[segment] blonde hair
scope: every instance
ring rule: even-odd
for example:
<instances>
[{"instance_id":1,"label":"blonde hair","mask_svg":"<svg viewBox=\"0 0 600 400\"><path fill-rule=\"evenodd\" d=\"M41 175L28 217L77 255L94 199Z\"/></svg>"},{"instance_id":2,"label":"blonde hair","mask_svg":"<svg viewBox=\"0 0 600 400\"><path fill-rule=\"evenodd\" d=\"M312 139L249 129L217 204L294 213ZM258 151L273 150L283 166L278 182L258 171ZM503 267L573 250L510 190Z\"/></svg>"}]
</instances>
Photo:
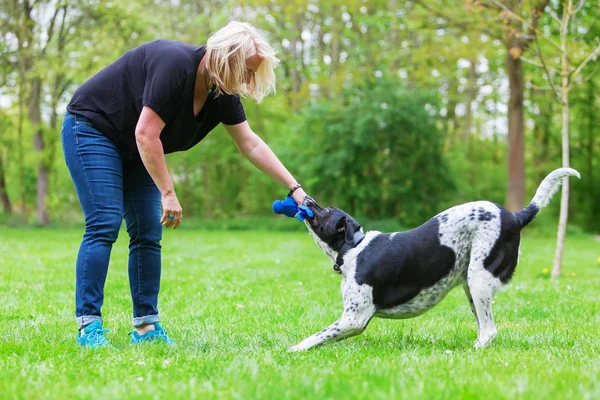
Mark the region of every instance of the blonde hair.
<instances>
[{"instance_id":1,"label":"blonde hair","mask_svg":"<svg viewBox=\"0 0 600 400\"><path fill-rule=\"evenodd\" d=\"M207 42L204 66L211 85L216 85L215 91L217 95L225 93L239 95L243 97L249 96L260 102L266 96L275 90L275 76L274 69L279 63L274 50L251 24L236 21L232 21L212 35ZM256 72L251 74L247 69L246 60L258 55L262 60Z\"/></svg>"}]
</instances>

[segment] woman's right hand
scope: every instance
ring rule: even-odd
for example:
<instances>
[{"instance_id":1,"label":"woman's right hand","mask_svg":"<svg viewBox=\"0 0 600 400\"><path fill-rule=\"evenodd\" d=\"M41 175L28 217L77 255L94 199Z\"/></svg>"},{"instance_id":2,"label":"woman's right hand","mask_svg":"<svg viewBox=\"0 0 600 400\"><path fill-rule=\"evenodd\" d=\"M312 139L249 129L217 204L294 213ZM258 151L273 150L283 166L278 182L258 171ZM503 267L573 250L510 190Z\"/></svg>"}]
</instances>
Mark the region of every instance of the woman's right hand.
<instances>
[{"instance_id":1,"label":"woman's right hand","mask_svg":"<svg viewBox=\"0 0 600 400\"><path fill-rule=\"evenodd\" d=\"M180 224L182 220L182 209L180 204L175 193L174 192L167 194L162 196L162 206L163 214L160 223L168 228L172 228L176 229Z\"/></svg>"}]
</instances>

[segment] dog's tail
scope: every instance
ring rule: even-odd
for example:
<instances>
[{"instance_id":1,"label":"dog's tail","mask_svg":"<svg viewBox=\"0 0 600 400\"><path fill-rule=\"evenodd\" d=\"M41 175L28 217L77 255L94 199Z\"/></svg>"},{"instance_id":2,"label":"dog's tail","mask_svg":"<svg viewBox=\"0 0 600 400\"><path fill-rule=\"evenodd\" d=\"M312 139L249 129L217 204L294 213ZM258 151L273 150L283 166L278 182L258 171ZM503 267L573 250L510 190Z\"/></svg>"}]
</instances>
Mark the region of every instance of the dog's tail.
<instances>
[{"instance_id":1,"label":"dog's tail","mask_svg":"<svg viewBox=\"0 0 600 400\"><path fill-rule=\"evenodd\" d=\"M543 180L537 190L535 195L529 205L521 211L514 213L514 214L522 228L524 227L532 221L542 208L548 205L552 196L557 192L562 182L562 178L570 176L576 176L580 178L579 172L570 168L561 168L553 171Z\"/></svg>"}]
</instances>

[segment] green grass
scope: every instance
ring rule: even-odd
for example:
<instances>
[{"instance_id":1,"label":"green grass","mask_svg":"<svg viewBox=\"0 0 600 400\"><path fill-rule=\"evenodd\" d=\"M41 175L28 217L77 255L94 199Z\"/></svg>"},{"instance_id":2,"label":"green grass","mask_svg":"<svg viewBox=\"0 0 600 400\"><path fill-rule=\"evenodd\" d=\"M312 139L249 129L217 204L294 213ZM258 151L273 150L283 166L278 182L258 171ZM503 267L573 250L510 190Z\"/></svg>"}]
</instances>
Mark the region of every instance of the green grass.
<instances>
[{"instance_id":1,"label":"green grass","mask_svg":"<svg viewBox=\"0 0 600 400\"><path fill-rule=\"evenodd\" d=\"M183 230L165 232L163 272L160 306L163 324L179 345L173 349L159 346L131 347L128 343L131 318L131 306L127 276L125 231L115 246L106 287L104 318L115 350L85 351L75 346L74 293L74 262L81 234L80 229L0 229L0 398L308 398L507 399L595 399L600 398L600 262L600 243L588 236L578 235L568 238L562 279L553 282L541 270L552 266L554 239L529 234L523 239L521 263L510 287L496 295L494 310L499 332L496 341L484 351L473 350L477 327L461 289L454 290L440 305L419 318L401 321L374 319L363 335L303 353L286 353L286 349L338 319L341 309L340 278L334 274L328 261L306 232L199 231Z\"/></svg>"}]
</instances>

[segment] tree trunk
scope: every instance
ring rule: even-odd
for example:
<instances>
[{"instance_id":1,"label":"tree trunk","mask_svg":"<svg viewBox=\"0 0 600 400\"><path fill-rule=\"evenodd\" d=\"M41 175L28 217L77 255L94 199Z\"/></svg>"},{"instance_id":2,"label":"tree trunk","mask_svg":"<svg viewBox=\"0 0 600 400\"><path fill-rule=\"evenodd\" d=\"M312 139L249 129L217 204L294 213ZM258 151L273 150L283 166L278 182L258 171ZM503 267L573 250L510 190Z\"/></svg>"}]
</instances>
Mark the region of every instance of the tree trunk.
<instances>
[{"instance_id":1,"label":"tree trunk","mask_svg":"<svg viewBox=\"0 0 600 400\"><path fill-rule=\"evenodd\" d=\"M49 224L49 218L46 207L46 198L48 193L49 181L49 169L47 165L45 152L46 146L44 135L41 123L41 111L40 107L41 89L41 79L37 77L32 80L31 92L29 104L29 118L35 130L34 139L34 147L39 156L38 165L37 188L37 221L44 225Z\"/></svg>"},{"instance_id":2,"label":"tree trunk","mask_svg":"<svg viewBox=\"0 0 600 400\"><path fill-rule=\"evenodd\" d=\"M333 20L331 27L331 75L334 76L337 74L339 66L340 48L340 26L343 22L339 21L338 22L339 16L338 17L339 9L335 4L331 6L332 8L330 16L334 19Z\"/></svg>"},{"instance_id":3,"label":"tree trunk","mask_svg":"<svg viewBox=\"0 0 600 400\"><path fill-rule=\"evenodd\" d=\"M469 82L467 92L467 96L465 112L465 123L463 127L462 135L461 140L464 144L466 142L470 139L472 132L472 122L473 108L472 104L476 98L477 90L476 56L473 56L470 61L469 78Z\"/></svg>"},{"instance_id":4,"label":"tree trunk","mask_svg":"<svg viewBox=\"0 0 600 400\"><path fill-rule=\"evenodd\" d=\"M0 201L2 204L4 211L8 214L12 214L12 205L9 198L7 190L5 177L4 160L0 155Z\"/></svg>"},{"instance_id":5,"label":"tree trunk","mask_svg":"<svg viewBox=\"0 0 600 400\"><path fill-rule=\"evenodd\" d=\"M26 214L26 195L25 172L23 136L24 114L23 106L25 95L25 71L20 71L19 95L18 104L18 109L17 142L17 166L19 179L20 193L21 212Z\"/></svg>"},{"instance_id":6,"label":"tree trunk","mask_svg":"<svg viewBox=\"0 0 600 400\"><path fill-rule=\"evenodd\" d=\"M22 2L16 2L17 8L15 17L18 22L18 26L15 32L17 38L19 61L19 97L18 102L19 112L17 134L18 164L21 202L21 212L27 214L26 189L26 179L25 175L23 133L25 112L24 107L26 99L27 77L33 65L33 58L32 54L34 31L34 24L31 16L32 12L32 7L36 4L30 4L30 0L26 0Z\"/></svg>"},{"instance_id":7,"label":"tree trunk","mask_svg":"<svg viewBox=\"0 0 600 400\"><path fill-rule=\"evenodd\" d=\"M302 43L301 32L302 31L301 24L300 15L296 15L294 18L294 23L295 31L292 37L291 43L292 65L291 73L292 83L292 89L294 93L294 110L297 111L298 107L297 95L300 91L301 81L299 69L302 62L301 57L302 57L301 52L299 53L297 49L298 45Z\"/></svg>"},{"instance_id":8,"label":"tree trunk","mask_svg":"<svg viewBox=\"0 0 600 400\"><path fill-rule=\"evenodd\" d=\"M559 276L561 272L561 268L563 257L564 243L568 218L569 198L569 177L563 178L562 189L560 213L557 236L557 240L554 264L551 277L555 278ZM565 169L570 167L569 152L569 107L567 89L563 87L562 112L562 127L561 131L562 141L562 165Z\"/></svg>"},{"instance_id":9,"label":"tree trunk","mask_svg":"<svg viewBox=\"0 0 600 400\"><path fill-rule=\"evenodd\" d=\"M519 57L514 57L508 52L506 60L507 64L507 70L509 79L510 95L508 107L508 178L506 207L511 211L518 211L524 209L524 183L525 179L524 160L524 118L523 105L524 81L522 61Z\"/></svg>"},{"instance_id":10,"label":"tree trunk","mask_svg":"<svg viewBox=\"0 0 600 400\"><path fill-rule=\"evenodd\" d=\"M450 151L453 149L459 127L458 120L456 114L456 109L457 103L455 99L458 95L457 82L458 80L451 76L448 80L448 98L447 113L445 118L446 124L446 135L444 145L444 152Z\"/></svg>"},{"instance_id":11,"label":"tree trunk","mask_svg":"<svg viewBox=\"0 0 600 400\"><path fill-rule=\"evenodd\" d=\"M552 129L552 124L553 108L554 102L549 102L543 99L544 94L539 90L532 89L531 92L532 101L538 98L537 105L541 111L538 117L534 119L534 126L533 131L535 135L536 143L536 148L534 154L534 164L536 168L537 179L535 180L541 182L547 174L547 171L543 171L541 166L549 160L549 148Z\"/></svg>"},{"instance_id":12,"label":"tree trunk","mask_svg":"<svg viewBox=\"0 0 600 400\"><path fill-rule=\"evenodd\" d=\"M182 207L186 214L186 217L193 217L195 213L194 214L193 199L193 195L192 190L193 186L190 180L191 176L190 167L189 168L190 163L189 159L183 157L182 162L182 188L183 194L182 199L183 207Z\"/></svg>"},{"instance_id":13,"label":"tree trunk","mask_svg":"<svg viewBox=\"0 0 600 400\"><path fill-rule=\"evenodd\" d=\"M394 49L400 49L398 27L399 23L397 18L398 8L397 0L390 0L389 6L390 8L391 26L390 24L391 48ZM392 57L391 68L392 74L396 73L399 66L400 59L397 57Z\"/></svg>"},{"instance_id":14,"label":"tree trunk","mask_svg":"<svg viewBox=\"0 0 600 400\"><path fill-rule=\"evenodd\" d=\"M204 163L201 169L202 173L201 177L203 181L203 197L204 201L202 205L202 209L205 213L201 216L206 219L212 219L213 215L213 204L215 204L211 190L211 181L213 178L210 167Z\"/></svg>"},{"instance_id":15,"label":"tree trunk","mask_svg":"<svg viewBox=\"0 0 600 400\"><path fill-rule=\"evenodd\" d=\"M593 169L594 151L595 133L597 125L596 118L595 106L596 84L592 79L588 85L588 97L587 101L588 111L587 115L588 117L587 131L588 134L586 146L587 152L587 178L590 183L591 191L594 194L594 178Z\"/></svg>"},{"instance_id":16,"label":"tree trunk","mask_svg":"<svg viewBox=\"0 0 600 400\"><path fill-rule=\"evenodd\" d=\"M594 160L598 158L595 153L596 133L596 127L598 126L596 106L596 85L592 79L588 85L588 99L587 103L588 107L587 141L586 145L587 151L587 158L586 162L587 166L587 175L586 179L588 183L588 193L590 193L592 197L592 204L589 210L591 217L587 223L587 227L591 230L598 230L597 220L600 215L600 191L597 189L598 185L595 180L594 167Z\"/></svg>"},{"instance_id":17,"label":"tree trunk","mask_svg":"<svg viewBox=\"0 0 600 400\"><path fill-rule=\"evenodd\" d=\"M562 164L563 168L570 168L569 149L569 122L570 114L568 93L569 95L569 65L566 42L569 21L571 14L572 0L567 0L561 21L561 29L560 33L561 39L561 89L562 121L561 135L562 137ZM552 277L556 278L560 275L563 257L564 243L568 218L569 194L569 177L563 178L560 214L557 236L557 242Z\"/></svg>"}]
</instances>

